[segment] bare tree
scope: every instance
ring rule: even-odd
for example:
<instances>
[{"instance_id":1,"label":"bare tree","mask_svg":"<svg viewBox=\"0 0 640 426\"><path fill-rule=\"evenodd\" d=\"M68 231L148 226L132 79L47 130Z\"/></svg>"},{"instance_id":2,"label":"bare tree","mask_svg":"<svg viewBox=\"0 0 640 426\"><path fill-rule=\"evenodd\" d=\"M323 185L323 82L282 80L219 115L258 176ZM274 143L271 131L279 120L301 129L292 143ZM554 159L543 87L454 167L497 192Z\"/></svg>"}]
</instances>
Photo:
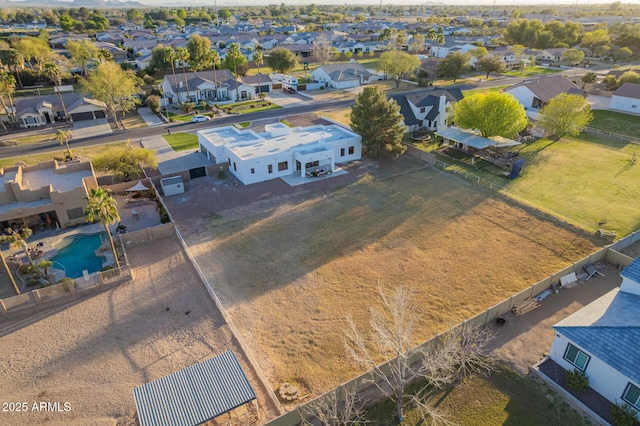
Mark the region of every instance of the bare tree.
<instances>
[{"instance_id":1,"label":"bare tree","mask_svg":"<svg viewBox=\"0 0 640 426\"><path fill-rule=\"evenodd\" d=\"M299 407L299 411L302 425L316 425L318 421L324 426L338 426L361 425L367 422L363 414L364 403L357 395L355 388L350 386L339 386L339 387L325 394L306 404Z\"/></svg>"},{"instance_id":2,"label":"bare tree","mask_svg":"<svg viewBox=\"0 0 640 426\"><path fill-rule=\"evenodd\" d=\"M492 371L493 365L490 359L484 355L484 349L492 336L489 330L462 326L454 329L442 335L429 348L411 347L411 338L419 317L419 308L413 304L413 290L400 285L392 295L386 295L380 286L378 292L382 300L383 311L371 307L370 332L366 335L359 331L352 317L347 318L348 328L344 335L344 343L349 356L360 365L371 372L374 383L385 396L395 401L398 420L403 421L403 403L405 399L413 401L413 405L419 409L426 421L435 424L448 424L445 417L432 403L433 396L439 391L455 384L474 373L486 374ZM408 385L417 379L426 379L425 386L413 395L406 397L405 392ZM378 365L377 356L390 361L385 364Z\"/></svg>"},{"instance_id":3,"label":"bare tree","mask_svg":"<svg viewBox=\"0 0 640 426\"><path fill-rule=\"evenodd\" d=\"M317 58L319 62L323 65L327 64L332 57L333 56L331 43L324 34L322 34L313 40L313 56Z\"/></svg>"},{"instance_id":4,"label":"bare tree","mask_svg":"<svg viewBox=\"0 0 640 426\"><path fill-rule=\"evenodd\" d=\"M396 413L399 420L403 421L403 399L406 386L414 380L422 376L423 366L415 361L420 354L417 348L411 348L410 340L418 318L415 313L419 311L412 304L413 290L400 285L389 298L379 286L379 294L383 303L383 312L371 307L370 332L367 339L358 329L352 317L347 318L349 327L344 336L344 341L346 349L351 358L363 367L371 371L374 378L374 382L384 395L396 401ZM393 360L387 364L390 369L390 373L386 374L377 363L368 343L374 344L379 356Z\"/></svg>"}]
</instances>

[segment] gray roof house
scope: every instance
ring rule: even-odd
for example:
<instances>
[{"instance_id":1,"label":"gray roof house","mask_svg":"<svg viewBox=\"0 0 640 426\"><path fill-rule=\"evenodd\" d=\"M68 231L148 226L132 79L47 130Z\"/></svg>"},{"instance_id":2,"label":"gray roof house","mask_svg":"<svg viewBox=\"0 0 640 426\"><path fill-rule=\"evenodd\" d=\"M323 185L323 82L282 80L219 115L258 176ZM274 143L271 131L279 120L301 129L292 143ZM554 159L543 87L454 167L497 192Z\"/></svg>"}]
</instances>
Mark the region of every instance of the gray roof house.
<instances>
[{"instance_id":1,"label":"gray roof house","mask_svg":"<svg viewBox=\"0 0 640 426\"><path fill-rule=\"evenodd\" d=\"M577 370L585 373L589 379L589 386L612 403L624 402L640 412L640 309L640 257L636 259L620 273L622 280L620 287L611 291L553 326L556 334L546 363L555 363L554 367L569 371Z\"/></svg>"},{"instance_id":2,"label":"gray roof house","mask_svg":"<svg viewBox=\"0 0 640 426\"><path fill-rule=\"evenodd\" d=\"M215 102L232 101L237 101L245 99L254 99L257 88L238 80L236 80L230 70L226 69L222 69L214 71L210 70L204 71L183 73L177 72L176 73L174 82L174 76L170 73L164 76L162 83L163 91L170 104L175 104L185 102L188 100L192 102L209 101Z\"/></svg>"},{"instance_id":3,"label":"gray roof house","mask_svg":"<svg viewBox=\"0 0 640 426\"><path fill-rule=\"evenodd\" d=\"M640 114L640 84L629 83L625 83L615 91L610 102L609 109L632 114Z\"/></svg>"},{"instance_id":4,"label":"gray roof house","mask_svg":"<svg viewBox=\"0 0 640 426\"><path fill-rule=\"evenodd\" d=\"M18 97L14 98L15 115L21 128L29 128L43 126L50 123L64 120L64 110L59 96L55 94L53 95L47 95L31 97ZM71 121L75 121L92 120L106 117L106 106L102 102L86 97L78 93L63 93L62 96L67 112ZM6 123L10 122L10 116L0 106L0 120Z\"/></svg>"},{"instance_id":5,"label":"gray roof house","mask_svg":"<svg viewBox=\"0 0 640 426\"><path fill-rule=\"evenodd\" d=\"M449 104L458 102L464 97L459 88L452 88L450 89L429 89L403 94L392 95L388 98L395 101L400 107L400 112L404 118L404 123L410 131L421 129L432 131L438 130L438 122L445 119L446 109Z\"/></svg>"},{"instance_id":6,"label":"gray roof house","mask_svg":"<svg viewBox=\"0 0 640 426\"><path fill-rule=\"evenodd\" d=\"M372 75L364 66L356 62L344 63L322 65L310 72L311 79L320 82L326 82L330 87L342 89L359 86L370 82Z\"/></svg>"},{"instance_id":7,"label":"gray roof house","mask_svg":"<svg viewBox=\"0 0 640 426\"><path fill-rule=\"evenodd\" d=\"M543 108L545 104L558 95L562 93L578 94L586 97L586 92L561 75L550 75L527 80L505 89L504 92L511 94L522 104L527 112L527 116L536 120L538 111Z\"/></svg>"}]
</instances>

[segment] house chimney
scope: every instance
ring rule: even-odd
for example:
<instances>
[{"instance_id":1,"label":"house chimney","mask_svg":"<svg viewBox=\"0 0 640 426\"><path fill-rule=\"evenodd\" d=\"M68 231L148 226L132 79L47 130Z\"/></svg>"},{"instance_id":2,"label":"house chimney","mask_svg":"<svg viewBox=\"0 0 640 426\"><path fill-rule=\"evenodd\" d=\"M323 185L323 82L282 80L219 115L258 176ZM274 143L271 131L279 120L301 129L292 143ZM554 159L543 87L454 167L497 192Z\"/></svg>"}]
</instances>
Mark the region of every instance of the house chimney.
<instances>
[{"instance_id":1,"label":"house chimney","mask_svg":"<svg viewBox=\"0 0 640 426\"><path fill-rule=\"evenodd\" d=\"M445 95L441 95L439 99L438 113L437 122L437 130L442 130L445 128L446 110L446 97Z\"/></svg>"}]
</instances>

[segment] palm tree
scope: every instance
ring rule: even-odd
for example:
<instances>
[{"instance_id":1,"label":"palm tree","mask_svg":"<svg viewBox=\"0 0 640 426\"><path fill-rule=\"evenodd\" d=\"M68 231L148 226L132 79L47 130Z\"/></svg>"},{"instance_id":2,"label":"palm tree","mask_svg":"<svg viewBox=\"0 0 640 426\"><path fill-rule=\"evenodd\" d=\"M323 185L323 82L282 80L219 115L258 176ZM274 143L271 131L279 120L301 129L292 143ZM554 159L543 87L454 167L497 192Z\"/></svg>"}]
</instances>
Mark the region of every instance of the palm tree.
<instances>
[{"instance_id":1,"label":"palm tree","mask_svg":"<svg viewBox=\"0 0 640 426\"><path fill-rule=\"evenodd\" d=\"M435 84L435 80L437 77L438 69L439 53L439 49L440 45L444 44L445 38L441 27L440 27L435 40L438 46L437 47L436 60L435 71L434 82Z\"/></svg>"},{"instance_id":2,"label":"palm tree","mask_svg":"<svg viewBox=\"0 0 640 426\"><path fill-rule=\"evenodd\" d=\"M233 70L236 89L236 102L240 101L238 85L237 76L236 62L236 58L241 55L240 48L238 44L234 42L229 46L228 50L227 55L232 57L234 66L234 72Z\"/></svg>"},{"instance_id":3,"label":"palm tree","mask_svg":"<svg viewBox=\"0 0 640 426\"><path fill-rule=\"evenodd\" d=\"M8 242L11 249L19 248L23 248L24 251L30 264L34 267L34 263L29 253L28 244L27 246L26 240L32 236L33 232L30 228L24 226L19 232L12 229L10 229L9 234L4 236L0 237L0 241L4 242Z\"/></svg>"},{"instance_id":4,"label":"palm tree","mask_svg":"<svg viewBox=\"0 0 640 426\"><path fill-rule=\"evenodd\" d=\"M260 95L261 91L260 72L260 66L264 64L264 60L263 56L262 51L257 49L254 53L253 56L254 62L256 65L258 69L258 94Z\"/></svg>"},{"instance_id":5,"label":"palm tree","mask_svg":"<svg viewBox=\"0 0 640 426\"><path fill-rule=\"evenodd\" d=\"M0 249L0 259L2 263L6 273L13 287L16 294L16 295L20 295L20 291L6 261L6 259L4 255ZM9 242L7 236L3 235L4 236L0 236L0 242L4 243L5 242Z\"/></svg>"},{"instance_id":6,"label":"palm tree","mask_svg":"<svg viewBox=\"0 0 640 426\"><path fill-rule=\"evenodd\" d=\"M190 96L186 74L185 62L189 59L189 52L186 48L182 47L176 49L176 54L178 59L181 61L182 65L184 80L185 86L187 93L187 102L188 102Z\"/></svg>"},{"instance_id":7,"label":"palm tree","mask_svg":"<svg viewBox=\"0 0 640 426\"><path fill-rule=\"evenodd\" d=\"M168 51L167 49L166 59L170 62L173 76L174 84L176 92L178 91L178 86L176 76L174 62L178 59L176 51L171 47L167 47Z\"/></svg>"},{"instance_id":8,"label":"palm tree","mask_svg":"<svg viewBox=\"0 0 640 426\"><path fill-rule=\"evenodd\" d=\"M97 220L103 225L105 229L110 242L116 264L119 269L120 267L117 252L109 228L110 224L118 223L120 220L116 202L110 195L110 190L106 190L99 188L91 188L87 200L88 200L85 212L85 217L89 222L93 222Z\"/></svg>"},{"instance_id":9,"label":"palm tree","mask_svg":"<svg viewBox=\"0 0 640 426\"><path fill-rule=\"evenodd\" d=\"M58 89L57 92L63 109L65 121L68 123L69 119L68 115L62 94L60 89L61 85L62 72L58 66L54 63L51 62L44 64L43 71L54 84L54 86Z\"/></svg>"},{"instance_id":10,"label":"palm tree","mask_svg":"<svg viewBox=\"0 0 640 426\"><path fill-rule=\"evenodd\" d=\"M218 51L214 49L211 49L209 55L212 67L214 80L214 85L215 89L214 94L215 100L218 100L217 83L217 79L216 66L220 59L220 57Z\"/></svg>"},{"instance_id":11,"label":"palm tree","mask_svg":"<svg viewBox=\"0 0 640 426\"><path fill-rule=\"evenodd\" d=\"M53 266L53 265L52 261L42 259L36 266L38 270L42 270L44 277L45 280L49 281L48 274L48 272L49 268Z\"/></svg>"},{"instance_id":12,"label":"palm tree","mask_svg":"<svg viewBox=\"0 0 640 426\"><path fill-rule=\"evenodd\" d=\"M56 134L56 138L58 141L60 145L65 145L66 147L66 152L67 150L66 156L71 159L71 152L68 143L71 138L72 138L72 134L71 130L57 130Z\"/></svg>"},{"instance_id":13,"label":"palm tree","mask_svg":"<svg viewBox=\"0 0 640 426\"><path fill-rule=\"evenodd\" d=\"M9 111L10 108L11 113L7 115L9 115L14 126L17 127L17 120L15 114L15 110L12 95L15 90L16 82L15 78L10 74L6 72L0 72L0 103L5 111ZM7 106L2 95L6 94L9 101L9 108Z\"/></svg>"}]
</instances>

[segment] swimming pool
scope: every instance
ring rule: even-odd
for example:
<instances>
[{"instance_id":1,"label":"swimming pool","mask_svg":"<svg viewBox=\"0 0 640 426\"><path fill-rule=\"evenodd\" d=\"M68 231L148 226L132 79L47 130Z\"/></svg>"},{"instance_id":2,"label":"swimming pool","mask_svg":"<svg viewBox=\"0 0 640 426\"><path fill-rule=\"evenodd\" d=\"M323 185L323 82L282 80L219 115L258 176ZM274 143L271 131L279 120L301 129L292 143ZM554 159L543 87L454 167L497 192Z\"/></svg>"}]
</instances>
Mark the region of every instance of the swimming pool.
<instances>
[{"instance_id":1,"label":"swimming pool","mask_svg":"<svg viewBox=\"0 0 640 426\"><path fill-rule=\"evenodd\" d=\"M105 233L97 234L80 234L64 238L60 243L56 245L59 249L58 253L51 259L54 268L64 269L67 277L72 278L77 278L82 276L83 270L93 273L99 271L102 267L102 262L103 258L96 257L95 251L107 237ZM59 268L61 264L63 268Z\"/></svg>"}]
</instances>

